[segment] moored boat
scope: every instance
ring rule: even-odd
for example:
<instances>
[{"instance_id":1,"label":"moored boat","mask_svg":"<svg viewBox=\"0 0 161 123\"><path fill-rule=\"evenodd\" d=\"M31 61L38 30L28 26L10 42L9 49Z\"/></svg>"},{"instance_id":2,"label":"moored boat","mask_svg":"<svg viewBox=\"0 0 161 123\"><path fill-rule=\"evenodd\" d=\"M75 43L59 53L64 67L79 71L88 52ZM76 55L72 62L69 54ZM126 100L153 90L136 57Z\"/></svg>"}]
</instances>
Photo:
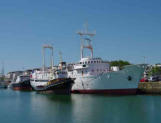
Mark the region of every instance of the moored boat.
<instances>
[{"instance_id":1,"label":"moored boat","mask_svg":"<svg viewBox=\"0 0 161 123\"><path fill-rule=\"evenodd\" d=\"M77 63L74 64L69 67L73 69L68 71L69 77L74 78L76 78L72 90L73 93L94 93L98 94L102 93L107 94L136 94L138 87L139 82L141 78L146 67L146 65L142 64L125 66L122 70L115 71L111 71L109 62L105 61L100 58L94 58L93 55L93 48L91 44L91 38L96 34L94 33L89 33L87 29L86 31L82 32L78 32L78 33L81 37L81 42L82 40L81 47L81 60ZM91 56L84 56L84 49L87 49L91 51Z\"/></svg>"},{"instance_id":2,"label":"moored boat","mask_svg":"<svg viewBox=\"0 0 161 123\"><path fill-rule=\"evenodd\" d=\"M32 76L31 80L31 84L34 89L35 90L39 92L47 93L64 94L70 94L72 85L73 85L74 81L75 80L67 77L67 72L62 70L56 71L52 71L48 70L50 71L34 71L32 75L30 76Z\"/></svg>"},{"instance_id":3,"label":"moored boat","mask_svg":"<svg viewBox=\"0 0 161 123\"><path fill-rule=\"evenodd\" d=\"M48 48L52 50L51 57L51 67L47 68L46 66L45 68L45 62L42 63L44 64L42 69L33 71L33 73L31 75L31 84L34 89L35 90L39 92L47 93L64 94L70 94L72 85L73 85L74 81L73 79L69 78L67 74L68 74L66 68L66 63L64 62L60 62L59 66L55 67L53 67L53 47L48 45L43 47L43 52L44 50L44 49ZM44 58L44 56L43 57L43 61L45 61ZM44 55L44 53L42 54Z\"/></svg>"},{"instance_id":4,"label":"moored boat","mask_svg":"<svg viewBox=\"0 0 161 123\"><path fill-rule=\"evenodd\" d=\"M39 85L35 87L37 88L34 88L39 92L46 93L50 94L48 93L63 94L70 94L71 92L71 88L74 81L72 80L74 79L68 78L60 78L62 79L58 79L50 80L43 85Z\"/></svg>"},{"instance_id":5,"label":"moored boat","mask_svg":"<svg viewBox=\"0 0 161 123\"><path fill-rule=\"evenodd\" d=\"M30 76L28 75L20 75L19 77L18 75L16 81L12 81L9 86L10 88L14 90L18 90L31 91L32 89L30 82Z\"/></svg>"}]
</instances>

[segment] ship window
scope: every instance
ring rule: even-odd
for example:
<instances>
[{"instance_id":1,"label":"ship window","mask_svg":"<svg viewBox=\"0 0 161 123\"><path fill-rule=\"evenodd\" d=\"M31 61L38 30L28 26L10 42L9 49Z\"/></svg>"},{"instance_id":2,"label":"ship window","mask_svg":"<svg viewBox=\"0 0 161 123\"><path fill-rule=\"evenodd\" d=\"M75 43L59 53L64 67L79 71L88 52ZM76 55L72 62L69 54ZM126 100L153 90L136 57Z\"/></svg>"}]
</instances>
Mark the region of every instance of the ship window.
<instances>
[{"instance_id":1,"label":"ship window","mask_svg":"<svg viewBox=\"0 0 161 123\"><path fill-rule=\"evenodd\" d=\"M87 64L87 62L84 63Z\"/></svg>"},{"instance_id":2,"label":"ship window","mask_svg":"<svg viewBox=\"0 0 161 123\"><path fill-rule=\"evenodd\" d=\"M96 63L96 61L93 62Z\"/></svg>"},{"instance_id":3,"label":"ship window","mask_svg":"<svg viewBox=\"0 0 161 123\"><path fill-rule=\"evenodd\" d=\"M90 61L88 61L88 64L90 64Z\"/></svg>"},{"instance_id":4,"label":"ship window","mask_svg":"<svg viewBox=\"0 0 161 123\"><path fill-rule=\"evenodd\" d=\"M131 81L132 79L132 77L130 76L128 76L128 81Z\"/></svg>"},{"instance_id":5,"label":"ship window","mask_svg":"<svg viewBox=\"0 0 161 123\"><path fill-rule=\"evenodd\" d=\"M82 64L82 62L79 63Z\"/></svg>"},{"instance_id":6,"label":"ship window","mask_svg":"<svg viewBox=\"0 0 161 123\"><path fill-rule=\"evenodd\" d=\"M90 62L93 63L93 61Z\"/></svg>"}]
</instances>

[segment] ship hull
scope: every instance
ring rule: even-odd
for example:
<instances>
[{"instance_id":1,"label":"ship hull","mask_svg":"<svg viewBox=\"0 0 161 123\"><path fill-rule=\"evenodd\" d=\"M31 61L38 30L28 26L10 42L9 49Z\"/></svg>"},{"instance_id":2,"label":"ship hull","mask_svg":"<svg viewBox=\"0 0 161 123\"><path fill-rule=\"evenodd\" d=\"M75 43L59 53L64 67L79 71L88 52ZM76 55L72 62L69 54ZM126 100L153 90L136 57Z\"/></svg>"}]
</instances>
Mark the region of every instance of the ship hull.
<instances>
[{"instance_id":1,"label":"ship hull","mask_svg":"<svg viewBox=\"0 0 161 123\"><path fill-rule=\"evenodd\" d=\"M108 89L110 90L106 89L108 90L102 90L104 89L100 90L102 89L98 90L72 90L72 93L79 94L103 94L118 95L133 95L137 94L137 88L135 89L110 89L112 90Z\"/></svg>"},{"instance_id":2,"label":"ship hull","mask_svg":"<svg viewBox=\"0 0 161 123\"><path fill-rule=\"evenodd\" d=\"M35 83L33 80L32 85L34 85L33 88L38 92L41 93L53 94L51 93L56 94L69 94L71 93L71 89L74 82L73 79L67 78L63 79L57 79L49 81L40 85L36 84L38 85L35 85L33 84Z\"/></svg>"},{"instance_id":3,"label":"ship hull","mask_svg":"<svg viewBox=\"0 0 161 123\"><path fill-rule=\"evenodd\" d=\"M10 87L11 89L15 90L28 91L32 91L32 87L29 80L27 81L16 83L12 83Z\"/></svg>"},{"instance_id":4,"label":"ship hull","mask_svg":"<svg viewBox=\"0 0 161 123\"><path fill-rule=\"evenodd\" d=\"M119 71L115 72L109 72L104 74L100 74L97 76L82 76L76 77L75 84L74 84L72 89L72 93L76 93L91 94L101 94L99 93L106 94L136 94L139 82L143 74L144 70L146 66L144 65L130 65Z\"/></svg>"}]
</instances>

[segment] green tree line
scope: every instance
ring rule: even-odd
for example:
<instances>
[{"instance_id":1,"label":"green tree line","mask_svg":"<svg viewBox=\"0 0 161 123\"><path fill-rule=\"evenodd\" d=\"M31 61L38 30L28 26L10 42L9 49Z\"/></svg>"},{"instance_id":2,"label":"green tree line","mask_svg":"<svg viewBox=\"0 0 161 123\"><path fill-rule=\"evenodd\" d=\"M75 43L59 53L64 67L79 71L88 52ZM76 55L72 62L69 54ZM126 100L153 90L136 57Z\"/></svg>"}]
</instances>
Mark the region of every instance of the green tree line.
<instances>
[{"instance_id":1,"label":"green tree line","mask_svg":"<svg viewBox=\"0 0 161 123\"><path fill-rule=\"evenodd\" d=\"M110 62L110 66L117 66L122 69L123 67L127 65L131 65L131 63L127 61L119 60L115 60L117 61L112 61Z\"/></svg>"},{"instance_id":2,"label":"green tree line","mask_svg":"<svg viewBox=\"0 0 161 123\"><path fill-rule=\"evenodd\" d=\"M148 74L149 76L160 75L161 75L161 67L160 67L154 66L156 67L152 67Z\"/></svg>"}]
</instances>

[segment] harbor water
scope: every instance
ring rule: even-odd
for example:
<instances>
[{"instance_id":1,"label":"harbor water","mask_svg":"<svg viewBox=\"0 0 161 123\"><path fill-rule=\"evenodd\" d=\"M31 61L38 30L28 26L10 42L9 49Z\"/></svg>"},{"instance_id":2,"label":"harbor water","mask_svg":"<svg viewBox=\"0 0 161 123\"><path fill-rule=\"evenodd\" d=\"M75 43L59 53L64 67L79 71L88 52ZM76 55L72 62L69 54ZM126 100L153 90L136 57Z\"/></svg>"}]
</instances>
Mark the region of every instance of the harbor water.
<instances>
[{"instance_id":1,"label":"harbor water","mask_svg":"<svg viewBox=\"0 0 161 123\"><path fill-rule=\"evenodd\" d=\"M161 95L142 95L122 96L118 96L96 95L81 95L77 94L67 95L54 95L38 94L35 92L24 92L8 90L0 90L0 119L1 123L137 123L160 123L161 119Z\"/></svg>"}]
</instances>

